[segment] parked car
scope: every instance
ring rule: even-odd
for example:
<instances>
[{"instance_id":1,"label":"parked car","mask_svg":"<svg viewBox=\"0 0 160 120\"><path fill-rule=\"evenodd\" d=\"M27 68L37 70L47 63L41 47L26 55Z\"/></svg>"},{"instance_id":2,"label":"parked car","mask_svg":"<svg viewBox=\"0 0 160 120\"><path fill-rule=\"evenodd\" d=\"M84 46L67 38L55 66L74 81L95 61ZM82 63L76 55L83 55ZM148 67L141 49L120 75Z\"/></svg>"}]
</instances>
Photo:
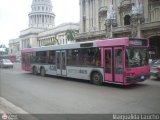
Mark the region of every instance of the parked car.
<instances>
[{"instance_id":1,"label":"parked car","mask_svg":"<svg viewBox=\"0 0 160 120\"><path fill-rule=\"evenodd\" d=\"M3 68L13 68L13 63L8 59L1 59L0 62L0 67Z\"/></svg>"},{"instance_id":2,"label":"parked car","mask_svg":"<svg viewBox=\"0 0 160 120\"><path fill-rule=\"evenodd\" d=\"M154 61L153 65L152 63L151 66L151 75L159 79L160 79L160 60L156 60L158 61Z\"/></svg>"}]
</instances>

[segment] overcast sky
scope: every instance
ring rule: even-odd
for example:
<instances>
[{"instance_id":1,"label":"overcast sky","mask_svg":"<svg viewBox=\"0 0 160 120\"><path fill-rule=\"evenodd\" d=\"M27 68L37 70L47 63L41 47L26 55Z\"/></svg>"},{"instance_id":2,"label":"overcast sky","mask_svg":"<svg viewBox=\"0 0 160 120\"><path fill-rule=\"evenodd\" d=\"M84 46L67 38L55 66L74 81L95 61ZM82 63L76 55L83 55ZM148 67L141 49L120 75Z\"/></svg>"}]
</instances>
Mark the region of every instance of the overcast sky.
<instances>
[{"instance_id":1,"label":"overcast sky","mask_svg":"<svg viewBox=\"0 0 160 120\"><path fill-rule=\"evenodd\" d=\"M29 21L28 17L28 13L31 12L31 8L32 0L0 0L0 44L4 44L7 46L8 46L8 42L10 39L14 39L19 37L20 33L20 31L25 29L28 28ZM56 26L62 23L69 22L79 22L79 0L52 0L53 11L55 14L56 15L55 20L55 24Z\"/></svg>"}]
</instances>

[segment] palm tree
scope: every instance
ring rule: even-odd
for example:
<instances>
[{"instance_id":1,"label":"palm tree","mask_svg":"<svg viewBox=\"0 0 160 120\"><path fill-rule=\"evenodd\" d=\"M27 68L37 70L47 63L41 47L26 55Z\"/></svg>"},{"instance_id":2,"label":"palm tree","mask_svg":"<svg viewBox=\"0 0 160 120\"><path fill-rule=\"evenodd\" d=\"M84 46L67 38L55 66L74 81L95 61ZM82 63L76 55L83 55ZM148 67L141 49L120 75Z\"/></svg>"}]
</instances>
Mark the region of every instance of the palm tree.
<instances>
[{"instance_id":1,"label":"palm tree","mask_svg":"<svg viewBox=\"0 0 160 120\"><path fill-rule=\"evenodd\" d=\"M75 35L80 31L73 29L69 29L67 30L66 30L65 34L67 38L67 40L73 41L74 39L75 41L74 37L75 39Z\"/></svg>"}]
</instances>

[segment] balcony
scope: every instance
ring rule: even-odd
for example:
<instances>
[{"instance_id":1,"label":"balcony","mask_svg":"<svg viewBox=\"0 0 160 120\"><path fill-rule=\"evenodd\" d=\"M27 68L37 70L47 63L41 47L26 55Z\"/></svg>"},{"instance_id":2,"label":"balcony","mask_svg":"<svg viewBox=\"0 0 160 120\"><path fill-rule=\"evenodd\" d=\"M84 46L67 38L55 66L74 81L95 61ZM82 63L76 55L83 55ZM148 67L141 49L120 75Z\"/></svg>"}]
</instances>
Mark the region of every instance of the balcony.
<instances>
[{"instance_id":1,"label":"balcony","mask_svg":"<svg viewBox=\"0 0 160 120\"><path fill-rule=\"evenodd\" d=\"M102 14L102 16L107 14L107 6L103 6L99 8L99 15L101 16Z\"/></svg>"},{"instance_id":2,"label":"balcony","mask_svg":"<svg viewBox=\"0 0 160 120\"><path fill-rule=\"evenodd\" d=\"M102 31L97 31L89 32L81 33L77 34L75 38L78 42L84 40L91 40L98 39L99 37L99 39L103 37L105 37L106 33L106 31L104 30L100 30Z\"/></svg>"},{"instance_id":3,"label":"balcony","mask_svg":"<svg viewBox=\"0 0 160 120\"><path fill-rule=\"evenodd\" d=\"M119 10L122 11L131 10L132 6L132 4L133 4L131 0L124 0L120 3Z\"/></svg>"}]
</instances>

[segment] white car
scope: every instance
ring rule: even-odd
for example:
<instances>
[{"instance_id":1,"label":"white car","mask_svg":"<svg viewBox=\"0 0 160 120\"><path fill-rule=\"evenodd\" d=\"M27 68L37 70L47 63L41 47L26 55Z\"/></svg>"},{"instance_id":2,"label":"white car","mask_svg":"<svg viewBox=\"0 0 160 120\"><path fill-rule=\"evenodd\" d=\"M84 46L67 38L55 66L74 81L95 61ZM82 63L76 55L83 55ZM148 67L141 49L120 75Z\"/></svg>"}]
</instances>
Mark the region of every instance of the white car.
<instances>
[{"instance_id":1,"label":"white car","mask_svg":"<svg viewBox=\"0 0 160 120\"><path fill-rule=\"evenodd\" d=\"M8 59L1 59L0 62L0 67L3 68L13 68L13 63Z\"/></svg>"},{"instance_id":2,"label":"white car","mask_svg":"<svg viewBox=\"0 0 160 120\"><path fill-rule=\"evenodd\" d=\"M160 79L160 60L156 60L151 66L151 75L157 78L158 79Z\"/></svg>"}]
</instances>

